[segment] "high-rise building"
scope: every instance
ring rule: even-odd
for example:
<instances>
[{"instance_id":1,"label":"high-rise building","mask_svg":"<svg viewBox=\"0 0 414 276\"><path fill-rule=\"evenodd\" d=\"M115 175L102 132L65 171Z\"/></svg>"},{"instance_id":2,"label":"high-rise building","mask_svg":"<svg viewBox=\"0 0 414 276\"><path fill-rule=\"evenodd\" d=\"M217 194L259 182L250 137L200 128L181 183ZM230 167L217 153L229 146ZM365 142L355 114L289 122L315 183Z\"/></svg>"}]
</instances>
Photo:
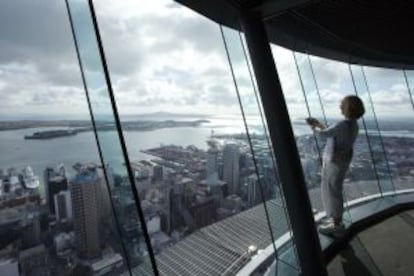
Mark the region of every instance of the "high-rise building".
<instances>
[{"instance_id":1,"label":"high-rise building","mask_svg":"<svg viewBox=\"0 0 414 276\"><path fill-rule=\"evenodd\" d=\"M58 193L54 195L54 206L55 210L56 218L59 221L63 221L72 219L72 203L71 198L70 191L64 190L66 191L61 191Z\"/></svg>"},{"instance_id":2,"label":"high-rise building","mask_svg":"<svg viewBox=\"0 0 414 276\"><path fill-rule=\"evenodd\" d=\"M49 167L47 168L46 168L44 172L44 176L46 187L46 195L50 213L55 215L55 211L54 196L57 194L61 191L64 191L68 189L68 182L66 177L64 176L67 174L62 174L63 169L61 166L58 172L55 172L54 168Z\"/></svg>"},{"instance_id":3,"label":"high-rise building","mask_svg":"<svg viewBox=\"0 0 414 276\"><path fill-rule=\"evenodd\" d=\"M223 180L227 183L228 187L229 194L239 194L239 174L240 169L239 165L240 153L238 145L231 143L233 144L228 144L224 146L223 151Z\"/></svg>"},{"instance_id":4,"label":"high-rise building","mask_svg":"<svg viewBox=\"0 0 414 276\"><path fill-rule=\"evenodd\" d=\"M258 178L256 174L255 174L248 176L246 180L247 188L247 198L248 206L250 207L254 206L260 202L262 198L260 192L260 184L258 180Z\"/></svg>"},{"instance_id":5,"label":"high-rise building","mask_svg":"<svg viewBox=\"0 0 414 276\"><path fill-rule=\"evenodd\" d=\"M98 176L96 166L87 166L77 167L78 173L70 182L70 188L72 200L73 217L74 223L75 241L79 256L90 259L100 256L99 231L99 222L98 199L98 186L101 180Z\"/></svg>"},{"instance_id":6,"label":"high-rise building","mask_svg":"<svg viewBox=\"0 0 414 276\"><path fill-rule=\"evenodd\" d=\"M206 180L206 184L209 186L216 185L218 180L218 159L219 151L217 147L215 146L211 146L210 144L210 147L207 152L207 157Z\"/></svg>"},{"instance_id":7,"label":"high-rise building","mask_svg":"<svg viewBox=\"0 0 414 276\"><path fill-rule=\"evenodd\" d=\"M22 251L21 250L18 257L19 259L19 263L21 275L49 275L49 259L46 247L42 244L33 247ZM32 272L37 271L34 273Z\"/></svg>"},{"instance_id":8,"label":"high-rise building","mask_svg":"<svg viewBox=\"0 0 414 276\"><path fill-rule=\"evenodd\" d=\"M41 243L41 228L39 214L38 212L31 212L27 214L26 219L22 220L21 225L23 226L22 237L22 243L23 247L27 248L35 246Z\"/></svg>"},{"instance_id":9,"label":"high-rise building","mask_svg":"<svg viewBox=\"0 0 414 276\"><path fill-rule=\"evenodd\" d=\"M154 165L153 170L153 178L155 181L159 181L163 180L163 167L159 165Z\"/></svg>"}]
</instances>

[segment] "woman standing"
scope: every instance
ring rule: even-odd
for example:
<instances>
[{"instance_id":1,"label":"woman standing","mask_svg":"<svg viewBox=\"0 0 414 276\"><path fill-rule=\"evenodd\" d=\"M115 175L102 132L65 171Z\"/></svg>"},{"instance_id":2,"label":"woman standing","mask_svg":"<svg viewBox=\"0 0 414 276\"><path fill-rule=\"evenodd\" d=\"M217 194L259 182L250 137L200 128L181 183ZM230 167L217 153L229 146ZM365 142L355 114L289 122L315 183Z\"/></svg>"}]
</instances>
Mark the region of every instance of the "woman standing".
<instances>
[{"instance_id":1,"label":"woman standing","mask_svg":"<svg viewBox=\"0 0 414 276\"><path fill-rule=\"evenodd\" d=\"M329 219L327 222L319 227L319 232L327 235L334 234L344 229L342 221L343 207L343 184L346 172L348 171L353 154L353 146L358 134L358 125L357 120L362 117L365 112L364 104L359 97L352 95L345 97L341 102L340 109L345 118L332 126L326 127L316 119L309 117L306 121L319 137L327 138L326 144L324 148L321 177L321 193L322 201L326 214Z\"/></svg>"}]
</instances>

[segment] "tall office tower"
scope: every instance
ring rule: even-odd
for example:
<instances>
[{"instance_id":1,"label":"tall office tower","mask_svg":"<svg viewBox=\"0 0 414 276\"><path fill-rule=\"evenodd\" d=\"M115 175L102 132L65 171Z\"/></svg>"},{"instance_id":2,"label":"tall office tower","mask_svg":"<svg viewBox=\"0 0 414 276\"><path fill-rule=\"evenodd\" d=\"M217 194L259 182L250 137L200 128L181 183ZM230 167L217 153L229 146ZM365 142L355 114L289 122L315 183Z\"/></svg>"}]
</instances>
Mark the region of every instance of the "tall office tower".
<instances>
[{"instance_id":1,"label":"tall office tower","mask_svg":"<svg viewBox=\"0 0 414 276\"><path fill-rule=\"evenodd\" d=\"M97 168L98 175L97 184L97 192L98 208L98 212L100 220L100 222L104 222L106 218L107 219L111 217L112 213L110 198L110 197L107 185L104 174L103 169L99 168L98 170Z\"/></svg>"},{"instance_id":2,"label":"tall office tower","mask_svg":"<svg viewBox=\"0 0 414 276\"><path fill-rule=\"evenodd\" d=\"M51 214L55 214L55 210L54 197L57 194L61 191L64 191L68 189L68 183L67 178L61 175L55 173L54 169L49 167L46 169L44 173L46 188L47 201L49 208L49 210Z\"/></svg>"},{"instance_id":3,"label":"tall office tower","mask_svg":"<svg viewBox=\"0 0 414 276\"><path fill-rule=\"evenodd\" d=\"M261 202L261 193L258 178L256 174L255 174L248 176L246 180L247 188L247 200L249 207L252 207Z\"/></svg>"},{"instance_id":4,"label":"tall office tower","mask_svg":"<svg viewBox=\"0 0 414 276\"><path fill-rule=\"evenodd\" d=\"M224 146L223 151L223 180L227 183L228 187L229 194L239 194L239 175L240 171L239 164L240 154L238 144L233 144L228 144Z\"/></svg>"},{"instance_id":5,"label":"tall office tower","mask_svg":"<svg viewBox=\"0 0 414 276\"><path fill-rule=\"evenodd\" d=\"M26 217L21 221L21 226L23 226L22 237L22 246L25 248L29 248L37 245L41 243L41 232L40 219L38 211L33 211L29 213L28 213Z\"/></svg>"},{"instance_id":6,"label":"tall office tower","mask_svg":"<svg viewBox=\"0 0 414 276\"><path fill-rule=\"evenodd\" d=\"M97 194L99 182L100 181L96 167L97 166L86 165L75 168L77 169L77 175L70 181L70 188L72 200L73 218L74 223L75 241L79 256L85 258L91 259L100 256L99 231L98 195Z\"/></svg>"},{"instance_id":7,"label":"tall office tower","mask_svg":"<svg viewBox=\"0 0 414 276\"><path fill-rule=\"evenodd\" d=\"M70 191L65 190L67 191L61 191L58 193L54 195L54 206L56 215L56 219L59 221L66 221L72 219L72 204Z\"/></svg>"},{"instance_id":8,"label":"tall office tower","mask_svg":"<svg viewBox=\"0 0 414 276\"><path fill-rule=\"evenodd\" d=\"M163 167L159 165L155 165L153 168L153 177L155 181L162 181L163 179Z\"/></svg>"},{"instance_id":9,"label":"tall office tower","mask_svg":"<svg viewBox=\"0 0 414 276\"><path fill-rule=\"evenodd\" d=\"M211 139L206 142L209 146L209 148L207 152L207 158L206 179L206 183L208 186L217 185L218 179L218 157L219 151L217 145L217 143L213 140Z\"/></svg>"}]
</instances>

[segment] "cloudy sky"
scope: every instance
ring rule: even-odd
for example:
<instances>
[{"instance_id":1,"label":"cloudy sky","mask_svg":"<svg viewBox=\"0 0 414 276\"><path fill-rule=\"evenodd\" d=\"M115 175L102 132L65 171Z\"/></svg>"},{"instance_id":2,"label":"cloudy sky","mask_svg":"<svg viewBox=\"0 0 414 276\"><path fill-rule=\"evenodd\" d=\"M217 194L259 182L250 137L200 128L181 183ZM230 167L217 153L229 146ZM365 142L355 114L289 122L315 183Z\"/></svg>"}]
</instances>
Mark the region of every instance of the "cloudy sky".
<instances>
[{"instance_id":1,"label":"cloudy sky","mask_svg":"<svg viewBox=\"0 0 414 276\"><path fill-rule=\"evenodd\" d=\"M218 25L172 1L100 0L95 2L95 6L118 108L122 115L135 114L163 111L178 113L238 114L240 110L234 85ZM88 113L86 101L64 1L48 0L1 0L0 8L0 118L84 118ZM376 111L384 117L395 115L409 116L413 111L401 71L372 68L364 68ZM347 64L311 56L311 60L326 115L333 117L338 116L338 102L345 95L354 92ZM273 49L290 113L294 118L307 117L307 111L292 52L274 45ZM238 86L247 114L257 114L258 110L238 34L231 30L225 29ZM307 57L298 53L297 59L312 115L317 117L322 113ZM91 97L95 103L107 104L105 85L101 80L99 66L85 66L87 72L95 76L95 82L91 88ZM360 68L355 67L355 79L362 97L369 103ZM81 43L85 49L90 46L88 54L90 58L97 58L92 41Z\"/></svg>"}]
</instances>

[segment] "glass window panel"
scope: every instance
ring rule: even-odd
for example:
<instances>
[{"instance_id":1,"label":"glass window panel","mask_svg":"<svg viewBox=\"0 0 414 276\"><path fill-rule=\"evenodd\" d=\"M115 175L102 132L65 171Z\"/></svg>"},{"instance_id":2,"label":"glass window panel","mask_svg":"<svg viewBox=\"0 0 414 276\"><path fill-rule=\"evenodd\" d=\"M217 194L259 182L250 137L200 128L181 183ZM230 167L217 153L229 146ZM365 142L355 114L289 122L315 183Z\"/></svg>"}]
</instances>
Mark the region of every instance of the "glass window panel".
<instances>
[{"instance_id":1,"label":"glass window panel","mask_svg":"<svg viewBox=\"0 0 414 276\"><path fill-rule=\"evenodd\" d=\"M363 126L367 129L367 139L370 152L376 174L379 183L380 193L392 192L394 191L392 179L390 173L389 165L384 147L383 139L381 135L377 120L376 112L375 112L366 78L362 67L357 65L350 65L349 67L352 79L355 85L355 93L363 100L365 107L365 113L362 119Z\"/></svg>"},{"instance_id":2,"label":"glass window panel","mask_svg":"<svg viewBox=\"0 0 414 276\"><path fill-rule=\"evenodd\" d=\"M228 28L222 27L223 36L234 80L246 126L246 141L250 146L253 164L251 169L258 180L258 189L259 195L255 202L251 202L251 206L264 202L264 210L271 228L271 238L273 242L279 238L289 230L288 220L281 191L280 182L277 174L275 161L263 117L261 104L256 93L253 76L252 77L244 46L243 38L238 32ZM251 184L247 181L245 186L247 189L247 198L251 197L251 192L248 187ZM277 251L275 247L276 253L277 257Z\"/></svg>"},{"instance_id":3,"label":"glass window panel","mask_svg":"<svg viewBox=\"0 0 414 276\"><path fill-rule=\"evenodd\" d=\"M108 84L105 78L104 69L100 55L99 48L88 1L79 0L67 1L77 48L90 106L94 121L94 125L101 155L104 161L106 173L109 183L111 197L113 201L114 210L118 221L119 221L122 240L127 252L126 261L131 269L147 261L150 257L149 253L151 249L147 245L145 226L140 223L139 208L136 189L130 181L125 157L122 150L121 135L117 130L119 126L115 116L110 97Z\"/></svg>"},{"instance_id":4,"label":"glass window panel","mask_svg":"<svg viewBox=\"0 0 414 276\"><path fill-rule=\"evenodd\" d=\"M345 96L355 94L355 90L348 65L344 63L313 56L310 59L314 66L315 76L319 86L323 105L325 106L326 115L328 119L328 123L331 124L343 118L339 106L341 101ZM362 197L378 193L380 192L376 172L371 153L367 130L366 130L363 119L358 120L359 128L359 134L354 146L354 153L352 161L344 183L344 190L346 201L350 201ZM370 103L362 98L367 111Z\"/></svg>"},{"instance_id":5,"label":"glass window panel","mask_svg":"<svg viewBox=\"0 0 414 276\"><path fill-rule=\"evenodd\" d=\"M147 5L133 2L95 1L97 17L100 26L116 102L119 111L129 157L157 264L160 275L200 275L235 274L259 251L273 246L269 224L261 197L259 182L261 176L257 174L240 107L218 25L172 1L153 1ZM254 93L250 90L252 85L243 54L238 60L243 67L243 93L250 96L250 110L255 112L255 117L247 117L249 127L255 125L255 134L263 127ZM276 204L269 212L270 216L284 217L284 209ZM279 231L287 231L286 219L280 223L272 226ZM263 166L271 163L265 147L261 159ZM264 177L268 183L274 173L269 165ZM148 267L145 263L137 267L137 274ZM267 189L276 189L269 183Z\"/></svg>"},{"instance_id":6,"label":"glass window panel","mask_svg":"<svg viewBox=\"0 0 414 276\"><path fill-rule=\"evenodd\" d=\"M320 198L320 176L321 162L320 149L324 145L318 145L316 138L309 127L305 124L305 119L311 116L317 116L309 113L314 111L310 109L305 98L306 94L302 88L301 77L298 73L294 55L291 51L275 45L271 45L272 50L286 102L293 128L305 178L308 186L309 194L312 206L315 212L323 209ZM306 81L314 87L314 82ZM322 115L319 119L324 120ZM314 102L313 105L315 106L318 104ZM322 114L319 108L319 115Z\"/></svg>"},{"instance_id":7,"label":"glass window panel","mask_svg":"<svg viewBox=\"0 0 414 276\"><path fill-rule=\"evenodd\" d=\"M413 188L412 181L413 177L414 159L414 138L413 140L414 122L413 118L414 112L411 103L410 97L403 71L399 70L370 67L364 67L364 70L368 84L374 108L377 115L378 123L381 135L382 136L395 188L397 190Z\"/></svg>"},{"instance_id":8,"label":"glass window panel","mask_svg":"<svg viewBox=\"0 0 414 276\"><path fill-rule=\"evenodd\" d=\"M92 127L92 123L86 98L66 7L64 1L45 0L41 1L19 1L5 0L0 3L0 106L0 239L1 259L10 261L9 268L17 275L80 275L91 270L92 265L111 260L117 265L109 269L114 275L128 271L116 218L113 214L105 176ZM7 276L3 265L1 274Z\"/></svg>"},{"instance_id":9,"label":"glass window panel","mask_svg":"<svg viewBox=\"0 0 414 276\"><path fill-rule=\"evenodd\" d=\"M410 70L403 70L404 78L406 83L410 98L411 103L414 110L414 75L414 71Z\"/></svg>"}]
</instances>

